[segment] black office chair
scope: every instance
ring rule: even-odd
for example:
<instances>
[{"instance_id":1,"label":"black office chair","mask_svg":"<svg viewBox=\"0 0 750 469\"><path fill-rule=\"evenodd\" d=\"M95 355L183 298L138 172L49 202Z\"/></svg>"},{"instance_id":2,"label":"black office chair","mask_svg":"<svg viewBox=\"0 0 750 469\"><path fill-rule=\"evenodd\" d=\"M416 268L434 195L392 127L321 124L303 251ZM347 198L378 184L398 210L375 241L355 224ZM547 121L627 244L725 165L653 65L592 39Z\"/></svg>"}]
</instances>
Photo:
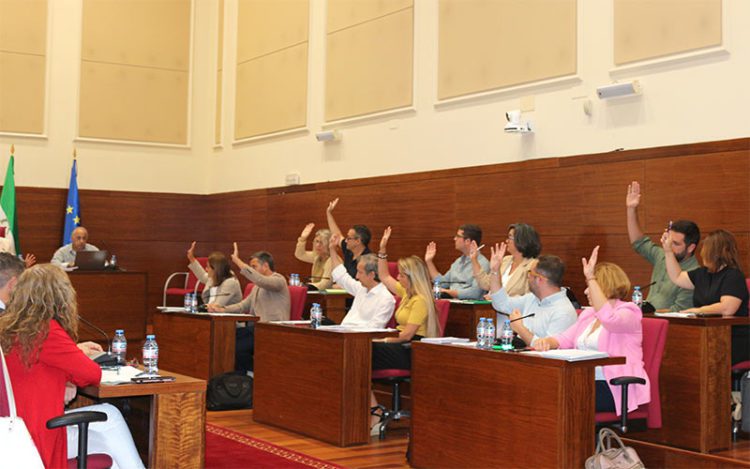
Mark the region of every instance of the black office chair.
<instances>
[{"instance_id":1,"label":"black office chair","mask_svg":"<svg viewBox=\"0 0 750 469\"><path fill-rule=\"evenodd\" d=\"M47 429L52 429L74 425L78 426L78 458L68 459L68 469L78 468L79 469L86 469L88 465L93 469L102 469L111 468L113 464L113 460L109 455L103 454L95 454L87 455L88 447L88 429L89 423L106 421L107 417L106 413L94 411L83 411L79 412L71 412L61 416L50 419L46 424Z\"/></svg>"}]
</instances>

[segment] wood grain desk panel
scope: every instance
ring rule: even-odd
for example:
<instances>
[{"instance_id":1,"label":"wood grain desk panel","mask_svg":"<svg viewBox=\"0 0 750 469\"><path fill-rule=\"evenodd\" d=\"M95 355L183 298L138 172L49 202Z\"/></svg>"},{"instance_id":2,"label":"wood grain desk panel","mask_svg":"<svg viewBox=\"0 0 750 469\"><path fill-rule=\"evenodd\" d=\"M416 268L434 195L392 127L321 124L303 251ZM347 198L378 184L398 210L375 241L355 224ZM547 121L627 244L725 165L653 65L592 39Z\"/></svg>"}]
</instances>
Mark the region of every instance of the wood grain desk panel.
<instances>
[{"instance_id":1,"label":"wood grain desk panel","mask_svg":"<svg viewBox=\"0 0 750 469\"><path fill-rule=\"evenodd\" d=\"M218 316L209 314L167 313L158 312L153 315L154 332L160 347L160 366L185 375L207 380L216 375L233 371L235 364L235 338L236 322L257 321L257 317L246 315Z\"/></svg>"},{"instance_id":2,"label":"wood grain desk panel","mask_svg":"<svg viewBox=\"0 0 750 469\"><path fill-rule=\"evenodd\" d=\"M594 366L625 363L625 358L619 357L570 363L564 361L463 347L414 343L412 361L412 464L416 467L496 467L500 464L512 467L583 467L585 459L593 453L595 431Z\"/></svg>"},{"instance_id":3,"label":"wood grain desk panel","mask_svg":"<svg viewBox=\"0 0 750 469\"><path fill-rule=\"evenodd\" d=\"M312 437L341 447L369 442L369 395L371 375L371 339L377 337L395 336L397 333L342 333L292 326L263 323L256 323L255 340L254 421L274 425Z\"/></svg>"},{"instance_id":4,"label":"wood grain desk panel","mask_svg":"<svg viewBox=\"0 0 750 469\"><path fill-rule=\"evenodd\" d=\"M176 381L169 383L135 384L91 386L81 390L81 394L90 398L94 401L110 401L117 406L118 400L129 399L128 407L132 406L137 410L132 414L137 417L139 408L145 407L146 421L137 421L124 413L140 453L148 455L146 467L165 468L203 468L205 459L205 421L206 417L205 404L206 381L162 370L162 374L177 377ZM143 439L145 433L149 436Z\"/></svg>"},{"instance_id":5,"label":"wood grain desk panel","mask_svg":"<svg viewBox=\"0 0 750 469\"><path fill-rule=\"evenodd\" d=\"M729 417L731 381L731 325L750 325L748 318L674 318L660 317L669 321L669 328L660 373L660 396L662 408L662 428L629 434L630 438L659 443L686 449L708 452L729 448L731 444L731 429Z\"/></svg>"},{"instance_id":6,"label":"wood grain desk panel","mask_svg":"<svg viewBox=\"0 0 750 469\"><path fill-rule=\"evenodd\" d=\"M116 329L124 329L127 338L139 344L139 346L131 348L140 350L140 343L145 340L147 319L146 299L147 291L147 274L142 272L101 271L93 272L82 272L74 271L69 273L69 277L77 293L78 303L78 312L81 316L102 329L112 338ZM102 335L85 324L81 324L79 328L80 341L90 340L102 342Z\"/></svg>"},{"instance_id":7,"label":"wood grain desk panel","mask_svg":"<svg viewBox=\"0 0 750 469\"><path fill-rule=\"evenodd\" d=\"M477 324L482 317L495 319L497 314L490 304L472 304L456 302L451 301L450 308L444 335L450 337L458 337L476 339L476 330Z\"/></svg>"}]
</instances>

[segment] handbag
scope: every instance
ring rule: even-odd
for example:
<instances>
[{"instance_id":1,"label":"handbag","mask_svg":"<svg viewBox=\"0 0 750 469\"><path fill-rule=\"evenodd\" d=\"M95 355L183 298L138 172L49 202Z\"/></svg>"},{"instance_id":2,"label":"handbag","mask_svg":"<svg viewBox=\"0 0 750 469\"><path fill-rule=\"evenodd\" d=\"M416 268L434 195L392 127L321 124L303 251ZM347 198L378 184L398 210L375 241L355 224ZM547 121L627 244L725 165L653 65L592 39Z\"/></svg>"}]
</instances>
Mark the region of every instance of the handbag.
<instances>
[{"instance_id":1,"label":"handbag","mask_svg":"<svg viewBox=\"0 0 750 469\"><path fill-rule=\"evenodd\" d=\"M253 390L253 379L247 375L230 372L219 375L210 379L207 387L206 404L208 410L231 410L252 408Z\"/></svg>"},{"instance_id":2,"label":"handbag","mask_svg":"<svg viewBox=\"0 0 750 469\"><path fill-rule=\"evenodd\" d=\"M0 456L0 468L17 468L19 467L44 469L43 464L37 449L23 420L17 416L14 397L4 356L0 348L1 365L3 372L3 383L8 406L9 416L0 416ZM0 391L0 400L5 396Z\"/></svg>"},{"instance_id":3,"label":"handbag","mask_svg":"<svg viewBox=\"0 0 750 469\"><path fill-rule=\"evenodd\" d=\"M634 448L625 446L617 434L612 430L608 428L602 428L599 433L595 454L588 458L585 462L585 469L643 469L645 468ZM613 448L613 439L616 444Z\"/></svg>"}]
</instances>

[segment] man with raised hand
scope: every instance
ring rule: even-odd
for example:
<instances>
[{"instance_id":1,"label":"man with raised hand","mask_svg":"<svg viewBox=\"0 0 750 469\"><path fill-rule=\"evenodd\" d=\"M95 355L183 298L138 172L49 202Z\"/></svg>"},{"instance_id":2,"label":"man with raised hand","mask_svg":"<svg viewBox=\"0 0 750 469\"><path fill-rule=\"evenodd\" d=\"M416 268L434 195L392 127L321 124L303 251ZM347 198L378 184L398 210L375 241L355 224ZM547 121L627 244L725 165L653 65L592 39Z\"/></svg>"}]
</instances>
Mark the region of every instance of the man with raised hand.
<instances>
[{"instance_id":1,"label":"man with raised hand","mask_svg":"<svg viewBox=\"0 0 750 469\"><path fill-rule=\"evenodd\" d=\"M628 186L626 198L627 224L628 235L633 249L653 265L650 289L644 303L644 311L650 312L654 310L673 311L680 311L693 307L693 292L679 287L670 280L664 262L665 255L662 246L655 243L643 233L639 224L637 209L640 203L642 193L638 182L634 181ZM672 249L682 271L691 271L698 268L699 264L694 254L700 239L700 230L694 222L687 220L680 220L673 222L669 221L665 229L671 231Z\"/></svg>"}]
</instances>

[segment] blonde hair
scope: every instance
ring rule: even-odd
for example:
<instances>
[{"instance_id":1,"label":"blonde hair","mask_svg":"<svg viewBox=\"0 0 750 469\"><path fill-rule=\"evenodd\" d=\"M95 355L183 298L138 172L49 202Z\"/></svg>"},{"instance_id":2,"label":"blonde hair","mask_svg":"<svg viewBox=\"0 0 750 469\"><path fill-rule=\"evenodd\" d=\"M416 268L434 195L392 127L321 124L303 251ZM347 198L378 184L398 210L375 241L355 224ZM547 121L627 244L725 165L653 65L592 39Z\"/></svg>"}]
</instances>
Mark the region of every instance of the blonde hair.
<instances>
[{"instance_id":1,"label":"blonde hair","mask_svg":"<svg viewBox=\"0 0 750 469\"><path fill-rule=\"evenodd\" d=\"M330 256L329 244L332 233L329 229L318 229L315 234L314 239L319 237L322 245L327 256Z\"/></svg>"},{"instance_id":2,"label":"blonde hair","mask_svg":"<svg viewBox=\"0 0 750 469\"><path fill-rule=\"evenodd\" d=\"M401 272L408 277L410 281L410 285L405 299L414 296L422 297L426 303L428 311L426 332L428 337L436 337L440 335L437 315L434 301L432 298L432 292L430 278L425 261L416 255L404 258L400 258L398 262L398 267Z\"/></svg>"},{"instance_id":3,"label":"blonde hair","mask_svg":"<svg viewBox=\"0 0 750 469\"><path fill-rule=\"evenodd\" d=\"M595 272L596 279L604 295L609 299L615 299L626 300L630 291L631 283L627 275L618 265L607 262L603 262L596 265Z\"/></svg>"},{"instance_id":4,"label":"blonde hair","mask_svg":"<svg viewBox=\"0 0 750 469\"><path fill-rule=\"evenodd\" d=\"M50 320L55 319L70 336L74 342L78 339L78 319L76 294L66 273L60 268L51 264L39 264L28 269L20 275L5 313L0 318L0 344L7 353L18 346L18 352L24 364L30 366L36 361L40 347L48 335Z\"/></svg>"}]
</instances>

